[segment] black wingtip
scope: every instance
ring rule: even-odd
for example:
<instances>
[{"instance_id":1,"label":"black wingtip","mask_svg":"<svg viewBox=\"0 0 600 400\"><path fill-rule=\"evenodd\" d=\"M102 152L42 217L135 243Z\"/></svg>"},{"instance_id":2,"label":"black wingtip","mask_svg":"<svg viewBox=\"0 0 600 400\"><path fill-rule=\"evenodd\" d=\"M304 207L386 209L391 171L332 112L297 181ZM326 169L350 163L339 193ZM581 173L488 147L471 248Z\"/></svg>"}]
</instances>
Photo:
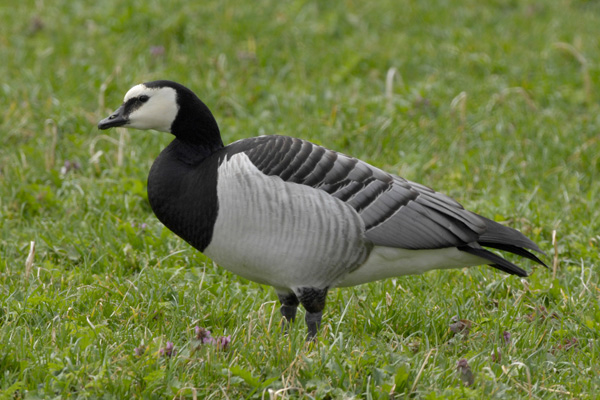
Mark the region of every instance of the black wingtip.
<instances>
[{"instance_id":1,"label":"black wingtip","mask_svg":"<svg viewBox=\"0 0 600 400\"><path fill-rule=\"evenodd\" d=\"M509 246L513 248L517 248L532 250L545 256L547 255L539 248L536 243L520 232L515 229L505 226L487 218L479 216L486 224L486 232L481 235L477 241L483 246L486 246L501 249L496 246ZM506 250L512 252L512 250Z\"/></svg>"}]
</instances>

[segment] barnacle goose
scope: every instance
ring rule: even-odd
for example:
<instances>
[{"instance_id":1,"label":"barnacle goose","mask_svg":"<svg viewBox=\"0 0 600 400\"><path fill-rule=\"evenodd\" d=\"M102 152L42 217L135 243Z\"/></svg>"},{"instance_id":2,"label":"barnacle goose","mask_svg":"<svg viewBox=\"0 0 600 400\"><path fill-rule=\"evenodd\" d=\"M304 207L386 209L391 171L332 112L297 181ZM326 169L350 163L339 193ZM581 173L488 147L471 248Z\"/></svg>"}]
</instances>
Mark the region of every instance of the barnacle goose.
<instances>
[{"instance_id":1,"label":"barnacle goose","mask_svg":"<svg viewBox=\"0 0 600 400\"><path fill-rule=\"evenodd\" d=\"M510 252L544 265L542 261L528 250L543 253L536 244L518 231L466 210L454 200L425 186L385 172L362 161L300 139L284 136L262 136L239 140L227 146L223 145L218 126L208 107L189 89L173 81L159 80L134 86L125 95L123 104L112 114L98 123L99 130L121 126L140 129L152 129L171 133L176 137L160 154L151 168L148 179L149 202L158 219L169 229L229 271L256 282L274 287L281 304L281 313L289 323L293 321L299 304L304 305L309 338L314 338L320 324L328 290L409 274L420 274L433 269L458 268L487 264L510 274L528 276L524 270L483 247Z\"/></svg>"}]
</instances>

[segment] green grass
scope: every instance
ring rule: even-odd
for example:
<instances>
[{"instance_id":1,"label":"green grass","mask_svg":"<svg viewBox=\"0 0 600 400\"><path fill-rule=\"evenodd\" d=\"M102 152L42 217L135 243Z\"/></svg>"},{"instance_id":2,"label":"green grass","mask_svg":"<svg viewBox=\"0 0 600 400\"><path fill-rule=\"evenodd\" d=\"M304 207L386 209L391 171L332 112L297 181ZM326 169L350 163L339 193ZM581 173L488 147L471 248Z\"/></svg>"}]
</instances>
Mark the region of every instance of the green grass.
<instances>
[{"instance_id":1,"label":"green grass","mask_svg":"<svg viewBox=\"0 0 600 400\"><path fill-rule=\"evenodd\" d=\"M600 301L598 248L600 244L600 8L594 1L390 1L362 2L257 1L244 4L231 1L194 2L178 0L77 2L24 0L0 10L0 398L360 398L493 398L594 399L600 391ZM274 291L225 272L165 229L154 217L146 200L145 181L151 162L172 138L155 132L97 131L96 122L117 106L132 84L155 79L174 79L193 89L210 106L220 125L225 143L261 134L287 134L312 140L453 196L470 209L520 229L541 245L553 263L552 230L557 230L557 274L522 260L518 262L535 273L526 281L485 268L438 272L331 291L318 343L305 346L303 323L295 324L289 337L282 337ZM215 337L231 335L233 341L225 351L194 341L194 326L209 328ZM457 361L466 357L476 380L466 388L455 370ZM473 322L465 338L448 329L453 315ZM178 351L173 357L160 356L168 340ZM36 242L34 261L27 265L30 241ZM67 161L80 167L60 172ZM393 67L397 72L386 86L386 78ZM503 332L511 334L511 344L504 344ZM142 345L147 350L139 357L134 350ZM499 347L501 361L490 356Z\"/></svg>"}]
</instances>

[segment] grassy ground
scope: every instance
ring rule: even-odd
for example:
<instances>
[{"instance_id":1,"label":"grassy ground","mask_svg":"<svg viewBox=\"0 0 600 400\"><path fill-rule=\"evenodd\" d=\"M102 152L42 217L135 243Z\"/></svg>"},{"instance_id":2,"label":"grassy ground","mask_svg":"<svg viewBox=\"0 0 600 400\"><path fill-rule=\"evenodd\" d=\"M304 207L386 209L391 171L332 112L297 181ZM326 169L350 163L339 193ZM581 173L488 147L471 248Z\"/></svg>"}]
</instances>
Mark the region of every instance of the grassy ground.
<instances>
[{"instance_id":1,"label":"grassy ground","mask_svg":"<svg viewBox=\"0 0 600 400\"><path fill-rule=\"evenodd\" d=\"M600 391L600 296L598 266L600 219L600 7L593 1L399 1L360 2L259 1L242 4L231 1L192 2L184 0L75 2L23 0L0 10L0 398L365 398L595 398ZM228 274L165 229L152 215L144 189L150 164L171 138L155 132L97 131L96 122L119 104L131 85L158 78L177 80L194 89L215 113L226 142L261 134L290 134L320 143L454 196L470 209L518 228L537 241L557 267L555 272L519 262L534 273L525 281L483 267L391 280L330 292L319 342L305 346L303 323L283 339L275 294L269 289ZM195 340L195 326L209 329L214 337L232 336L227 348ZM451 328L453 316L469 321L471 330L455 333ZM473 375L473 384L455 368L465 358ZM31 241L35 242L35 255L29 258Z\"/></svg>"}]
</instances>

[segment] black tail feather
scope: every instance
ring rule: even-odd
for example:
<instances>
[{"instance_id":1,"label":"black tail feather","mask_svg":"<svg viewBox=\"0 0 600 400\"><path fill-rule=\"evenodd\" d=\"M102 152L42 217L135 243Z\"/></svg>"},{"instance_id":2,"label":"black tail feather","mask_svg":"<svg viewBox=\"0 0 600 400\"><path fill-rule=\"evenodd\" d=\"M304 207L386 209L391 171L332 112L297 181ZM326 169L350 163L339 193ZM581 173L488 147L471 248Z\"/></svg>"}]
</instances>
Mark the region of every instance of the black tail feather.
<instances>
[{"instance_id":1,"label":"black tail feather","mask_svg":"<svg viewBox=\"0 0 600 400\"><path fill-rule=\"evenodd\" d=\"M505 251L524 257L533 261L547 268L549 267L541 260L537 256L526 250L517 246L513 245L499 243L495 243L483 242L478 242L481 246L494 248L495 249Z\"/></svg>"},{"instance_id":2,"label":"black tail feather","mask_svg":"<svg viewBox=\"0 0 600 400\"><path fill-rule=\"evenodd\" d=\"M493 262L489 265L504 272L522 277L527 277L528 273L516 265L510 262L499 256L494 253L482 248L466 245L456 247L461 251L463 251L485 259Z\"/></svg>"}]
</instances>

